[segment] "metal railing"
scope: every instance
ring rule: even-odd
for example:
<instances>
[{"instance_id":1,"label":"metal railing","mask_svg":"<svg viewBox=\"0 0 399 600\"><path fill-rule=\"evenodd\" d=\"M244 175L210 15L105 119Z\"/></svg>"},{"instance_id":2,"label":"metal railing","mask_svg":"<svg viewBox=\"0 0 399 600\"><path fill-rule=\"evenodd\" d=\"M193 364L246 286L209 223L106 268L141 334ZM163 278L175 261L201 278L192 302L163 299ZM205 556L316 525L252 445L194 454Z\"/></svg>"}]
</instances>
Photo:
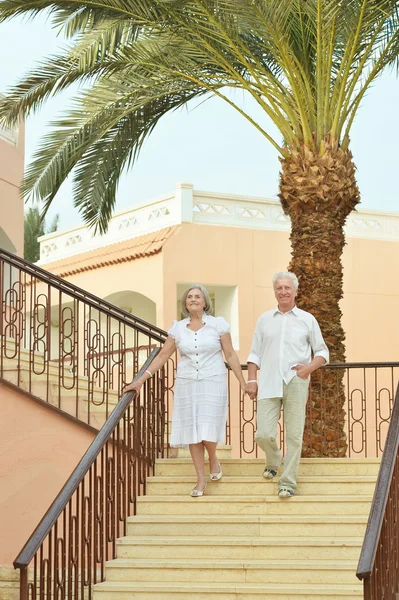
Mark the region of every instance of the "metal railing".
<instances>
[{"instance_id":1,"label":"metal railing","mask_svg":"<svg viewBox=\"0 0 399 600\"><path fill-rule=\"evenodd\" d=\"M379 363L334 363L321 368L312 375L312 384L309 388L309 395L304 436L304 455L309 456L337 456L374 458L382 456L391 416L396 386L399 380L399 362L381 362ZM228 444L232 445L233 456L251 458L263 454L258 448L255 442L257 399L252 400L242 394L238 383L229 368L229 409L226 438ZM282 413L278 428L278 438L280 447L284 452L285 442L284 417ZM247 365L241 365L243 370L247 371Z\"/></svg>"},{"instance_id":2,"label":"metal railing","mask_svg":"<svg viewBox=\"0 0 399 600\"><path fill-rule=\"evenodd\" d=\"M167 336L166 332L14 255L0 249L0 376L83 422L100 428L120 398L124 385L134 377L153 349L162 345ZM382 454L392 408L395 385L399 378L399 362L331 364L314 372L310 389L303 449L307 456L331 455L336 456L378 457ZM256 424L256 402L242 396L238 384L229 381L230 397L226 439L233 447L233 456L257 456L258 452L254 439ZM172 358L165 368L169 416L172 408L176 357ZM285 438L283 418L279 433L280 445L284 450Z\"/></svg>"},{"instance_id":3,"label":"metal railing","mask_svg":"<svg viewBox=\"0 0 399 600\"><path fill-rule=\"evenodd\" d=\"M365 600L396 600L399 596L399 387L398 385L393 411L380 468L367 527L357 571L357 577L363 581Z\"/></svg>"},{"instance_id":4,"label":"metal railing","mask_svg":"<svg viewBox=\"0 0 399 600\"><path fill-rule=\"evenodd\" d=\"M104 422L120 398L123 387L134 377L153 349L163 344L166 335L164 331L93 295L12 254L0 249L0 376L81 421L99 428Z\"/></svg>"},{"instance_id":5,"label":"metal railing","mask_svg":"<svg viewBox=\"0 0 399 600\"><path fill-rule=\"evenodd\" d=\"M135 514L137 497L145 493L147 476L152 473L156 457L164 457L166 401L165 396L164 375L161 370L144 386L139 400L133 392L125 393L41 521L14 562L14 567L20 569L20 600L40 600L57 599L91 600L93 592L92 585L104 580L105 562L116 557L116 542L119 537L126 535L128 516ZM155 348L136 377L149 367L159 350Z\"/></svg>"}]
</instances>

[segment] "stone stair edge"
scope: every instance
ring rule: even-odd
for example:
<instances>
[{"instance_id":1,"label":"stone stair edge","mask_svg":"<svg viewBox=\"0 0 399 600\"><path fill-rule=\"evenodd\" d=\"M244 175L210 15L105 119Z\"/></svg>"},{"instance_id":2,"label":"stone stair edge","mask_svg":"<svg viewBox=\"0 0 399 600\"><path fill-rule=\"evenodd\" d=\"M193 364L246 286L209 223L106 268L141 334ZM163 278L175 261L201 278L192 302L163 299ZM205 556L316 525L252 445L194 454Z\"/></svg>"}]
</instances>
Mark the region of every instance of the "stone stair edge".
<instances>
[{"instance_id":1,"label":"stone stair edge","mask_svg":"<svg viewBox=\"0 0 399 600\"><path fill-rule=\"evenodd\" d=\"M222 524L233 523L263 523L267 524L276 523L303 523L307 524L318 523L338 523L342 524L361 523L365 523L369 520L367 515L341 515L337 516L319 515L314 516L312 515L195 515L195 524L202 523L218 523ZM127 518L128 523L166 523L193 524L193 515L134 515Z\"/></svg>"},{"instance_id":2,"label":"stone stair edge","mask_svg":"<svg viewBox=\"0 0 399 600\"><path fill-rule=\"evenodd\" d=\"M353 495L344 494L330 495L320 495L316 499L314 495L297 495L289 499L290 504L297 503L312 502L372 502L373 494ZM279 503L283 501L275 495L256 494L247 496L227 495L219 496L214 495L210 496L204 495L199 502L204 503L223 503L230 502L239 503L258 502L266 504L271 502L274 503ZM191 504L195 501L187 494L185 495L177 495L173 496L169 495L145 495L137 497L137 502L141 504L146 502L155 503L187 503Z\"/></svg>"},{"instance_id":3,"label":"stone stair edge","mask_svg":"<svg viewBox=\"0 0 399 600\"><path fill-rule=\"evenodd\" d=\"M220 536L216 538L212 536L186 536L182 537L172 536L142 536L128 535L117 540L117 545L162 545L211 545L216 546L233 545L264 546L268 545L281 546L322 546L339 547L343 545L348 546L362 546L364 537L360 536L341 537L337 536L332 537L312 536L310 539L301 537L254 537L250 536L246 537L226 537Z\"/></svg>"},{"instance_id":4,"label":"stone stair edge","mask_svg":"<svg viewBox=\"0 0 399 600\"><path fill-rule=\"evenodd\" d=\"M322 458L301 458L301 463L306 464L337 464L337 463L345 465L350 464L381 464L381 458L327 458ZM238 463L243 464L258 464L265 465L265 458L222 458L221 462L228 464L234 464ZM192 460L188 457L174 458L164 457L166 458L157 458L155 462L157 464L191 464ZM231 446L218 446L218 448L231 448Z\"/></svg>"},{"instance_id":5,"label":"stone stair edge","mask_svg":"<svg viewBox=\"0 0 399 600\"><path fill-rule=\"evenodd\" d=\"M298 484L301 482L315 483L321 481L325 483L337 483L350 481L354 483L359 482L370 482L374 483L377 479L377 475L300 475L298 478ZM174 475L166 476L162 475L154 475L147 478L147 483L169 483L173 481L177 483L191 483L196 481L195 476L185 475L184 476ZM261 475L257 476L238 476L223 476L223 479L218 483L226 483L230 482L235 483L239 482L244 483L250 483L261 482L265 484L276 483L276 478L273 480L264 480Z\"/></svg>"},{"instance_id":6,"label":"stone stair edge","mask_svg":"<svg viewBox=\"0 0 399 600\"><path fill-rule=\"evenodd\" d=\"M157 591L161 590L174 590L178 591L178 589L194 592L205 592L214 594L218 592L225 593L226 591L239 593L243 591L256 592L264 596L265 592L265 584L240 584L234 583L227 586L226 583L214 583L210 584L188 583L178 582L180 583L162 582L157 583L137 582L105 582L94 585L94 589L99 588L106 590L124 590L133 592L140 589ZM358 593L358 589L361 583L357 584L325 584L321 585L317 584L312 585L307 583L303 584L295 583L296 591L302 591L308 594L340 592L351 592ZM288 589L292 594L292 587L280 584L267 584L267 591L287 594Z\"/></svg>"},{"instance_id":7,"label":"stone stair edge","mask_svg":"<svg viewBox=\"0 0 399 600\"><path fill-rule=\"evenodd\" d=\"M340 570L356 570L358 562L354 560L333 560L319 559L310 561L307 559L281 559L277 560L245 559L217 559L219 560L193 559L189 558L185 559L147 558L117 558L106 563L106 569L127 567L130 568L134 565L141 568L151 568L155 566L159 568L188 569L194 568L203 569L234 569L238 568L247 569L263 568L272 569L277 568L286 569L290 569L294 568L299 569L319 570L323 569Z\"/></svg>"}]
</instances>

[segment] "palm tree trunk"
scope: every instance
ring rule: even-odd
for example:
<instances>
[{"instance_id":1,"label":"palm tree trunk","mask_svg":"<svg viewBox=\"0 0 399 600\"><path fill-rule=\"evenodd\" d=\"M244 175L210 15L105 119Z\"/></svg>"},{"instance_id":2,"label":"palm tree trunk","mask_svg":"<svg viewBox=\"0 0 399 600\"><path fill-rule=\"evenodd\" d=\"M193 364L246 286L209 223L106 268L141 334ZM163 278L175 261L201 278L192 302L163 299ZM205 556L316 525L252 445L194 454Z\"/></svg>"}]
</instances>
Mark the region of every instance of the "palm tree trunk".
<instances>
[{"instance_id":1,"label":"palm tree trunk","mask_svg":"<svg viewBox=\"0 0 399 600\"><path fill-rule=\"evenodd\" d=\"M319 323L325 340L330 350L330 362L345 362L345 336L341 323L342 315L339 304L343 294L343 271L341 258L345 242L343 227L348 216L360 200L355 177L355 169L351 152L340 148L334 149L327 143L323 154L317 154L304 147L299 151L293 150L289 156L281 160L282 170L280 177L280 199L285 213L290 216L292 228L291 233L292 257L289 267L299 278L298 306L314 315ZM347 448L345 426L343 372L320 369L312 375L308 407L308 415L304 438L303 456L345 456Z\"/></svg>"}]
</instances>

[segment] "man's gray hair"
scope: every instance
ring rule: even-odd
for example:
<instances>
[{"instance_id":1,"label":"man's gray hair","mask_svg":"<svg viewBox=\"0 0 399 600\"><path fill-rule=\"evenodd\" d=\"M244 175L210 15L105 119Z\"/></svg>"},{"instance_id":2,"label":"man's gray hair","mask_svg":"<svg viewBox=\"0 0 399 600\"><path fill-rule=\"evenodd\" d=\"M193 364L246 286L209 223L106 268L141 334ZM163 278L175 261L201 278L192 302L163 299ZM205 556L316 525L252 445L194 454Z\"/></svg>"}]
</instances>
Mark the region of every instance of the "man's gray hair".
<instances>
[{"instance_id":1,"label":"man's gray hair","mask_svg":"<svg viewBox=\"0 0 399 600\"><path fill-rule=\"evenodd\" d=\"M294 273L290 272L286 271L288 272L280 272L276 273L273 277L273 289L275 286L276 282L278 279L287 278L292 280L293 286L295 290L297 290L299 286L298 278L297 277Z\"/></svg>"},{"instance_id":2,"label":"man's gray hair","mask_svg":"<svg viewBox=\"0 0 399 600\"><path fill-rule=\"evenodd\" d=\"M205 306L204 311L207 314L211 314L213 309L212 302L208 293L206 289L203 285L199 284L193 284L185 291L181 299L181 312L184 317L188 317L189 313L186 307L186 300L188 295L191 290L195 289L199 289L202 295L205 302Z\"/></svg>"}]
</instances>

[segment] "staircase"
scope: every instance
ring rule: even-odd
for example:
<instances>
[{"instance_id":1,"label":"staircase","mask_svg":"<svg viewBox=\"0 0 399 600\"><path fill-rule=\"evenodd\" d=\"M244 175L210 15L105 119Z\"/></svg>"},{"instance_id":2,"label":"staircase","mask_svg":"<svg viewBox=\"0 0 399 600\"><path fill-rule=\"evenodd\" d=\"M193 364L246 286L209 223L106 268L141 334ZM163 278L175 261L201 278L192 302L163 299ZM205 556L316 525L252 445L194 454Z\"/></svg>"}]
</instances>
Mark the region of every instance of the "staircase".
<instances>
[{"instance_id":1,"label":"staircase","mask_svg":"<svg viewBox=\"0 0 399 600\"><path fill-rule=\"evenodd\" d=\"M355 575L380 461L376 459L302 459L297 496L286 500L277 498L277 481L265 481L261 475L264 464L261 459L231 459L227 448L220 454L224 476L220 482L209 482L205 497L194 499L188 493L195 484L194 468L189 458L160 459L156 463L155 476L147 479L147 495L138 498L137 515L129 518L127 536L119 539L116 559L107 563L105 582L94 586L94 600L147 600L164 599L255 600L351 600L362 597L362 586Z\"/></svg>"},{"instance_id":2,"label":"staircase","mask_svg":"<svg viewBox=\"0 0 399 600\"><path fill-rule=\"evenodd\" d=\"M60 417L66 415L93 427L94 440L13 563L20 570L18 583L8 565L0 574L0 598L6 600L19 596L20 600L57 597L78 600L202 600L346 600L363 597L363 589L355 574L379 468L380 459L302 459L297 496L289 499L277 498L277 482L262 479L263 459L231 458L231 447L221 448L219 453L224 473L222 481L209 483L204 498L191 498L189 494L196 480L188 452L167 448L175 357L144 386L138 402L131 393L122 395L123 385L147 369L165 339L166 332L4 251L0 251L1 339L0 376L57 409ZM349 453L381 454L385 439L398 363L370 363L371 383L366 380L365 364L333 365L334 368L355 370L354 380L346 379L348 399L352 388L362 397L361 417L356 416L356 402L348 411ZM399 394L398 390L394 423L390 428L391 442L387 443L387 467L381 470L372 533L359 576L365 577L365 591L380 576L376 594L364 596L369 600L383 600L382 590L389 578L385 559L390 558L391 573L397 572L396 553L388 551L397 543L397 522L399 463L396 459L399 442ZM229 416L228 440L236 444L232 430L242 434L234 453L245 452L244 418L239 395L233 392L229 404L236 411ZM351 436L356 426L362 437L359 448ZM364 403L366 391L372 388L375 399ZM385 502L390 489L389 514L386 519ZM377 525L383 522L386 530L380 536ZM375 539L380 546L374 555ZM359 372L364 383L358 387ZM373 567L374 556L380 556Z\"/></svg>"},{"instance_id":3,"label":"staircase","mask_svg":"<svg viewBox=\"0 0 399 600\"><path fill-rule=\"evenodd\" d=\"M31 367L32 356L28 349L20 347L17 354L13 356L15 341L6 339L5 346L5 355L2 360L2 375L4 379L48 403L75 417L85 423L90 423L94 428L99 429L103 426L109 413L115 408L120 396L117 389L107 388L105 396L104 388L94 384L90 388L90 401L89 398L89 384L87 376L75 375L66 368L63 371L58 361L52 360L45 360L44 355L35 351L35 373Z\"/></svg>"}]
</instances>

